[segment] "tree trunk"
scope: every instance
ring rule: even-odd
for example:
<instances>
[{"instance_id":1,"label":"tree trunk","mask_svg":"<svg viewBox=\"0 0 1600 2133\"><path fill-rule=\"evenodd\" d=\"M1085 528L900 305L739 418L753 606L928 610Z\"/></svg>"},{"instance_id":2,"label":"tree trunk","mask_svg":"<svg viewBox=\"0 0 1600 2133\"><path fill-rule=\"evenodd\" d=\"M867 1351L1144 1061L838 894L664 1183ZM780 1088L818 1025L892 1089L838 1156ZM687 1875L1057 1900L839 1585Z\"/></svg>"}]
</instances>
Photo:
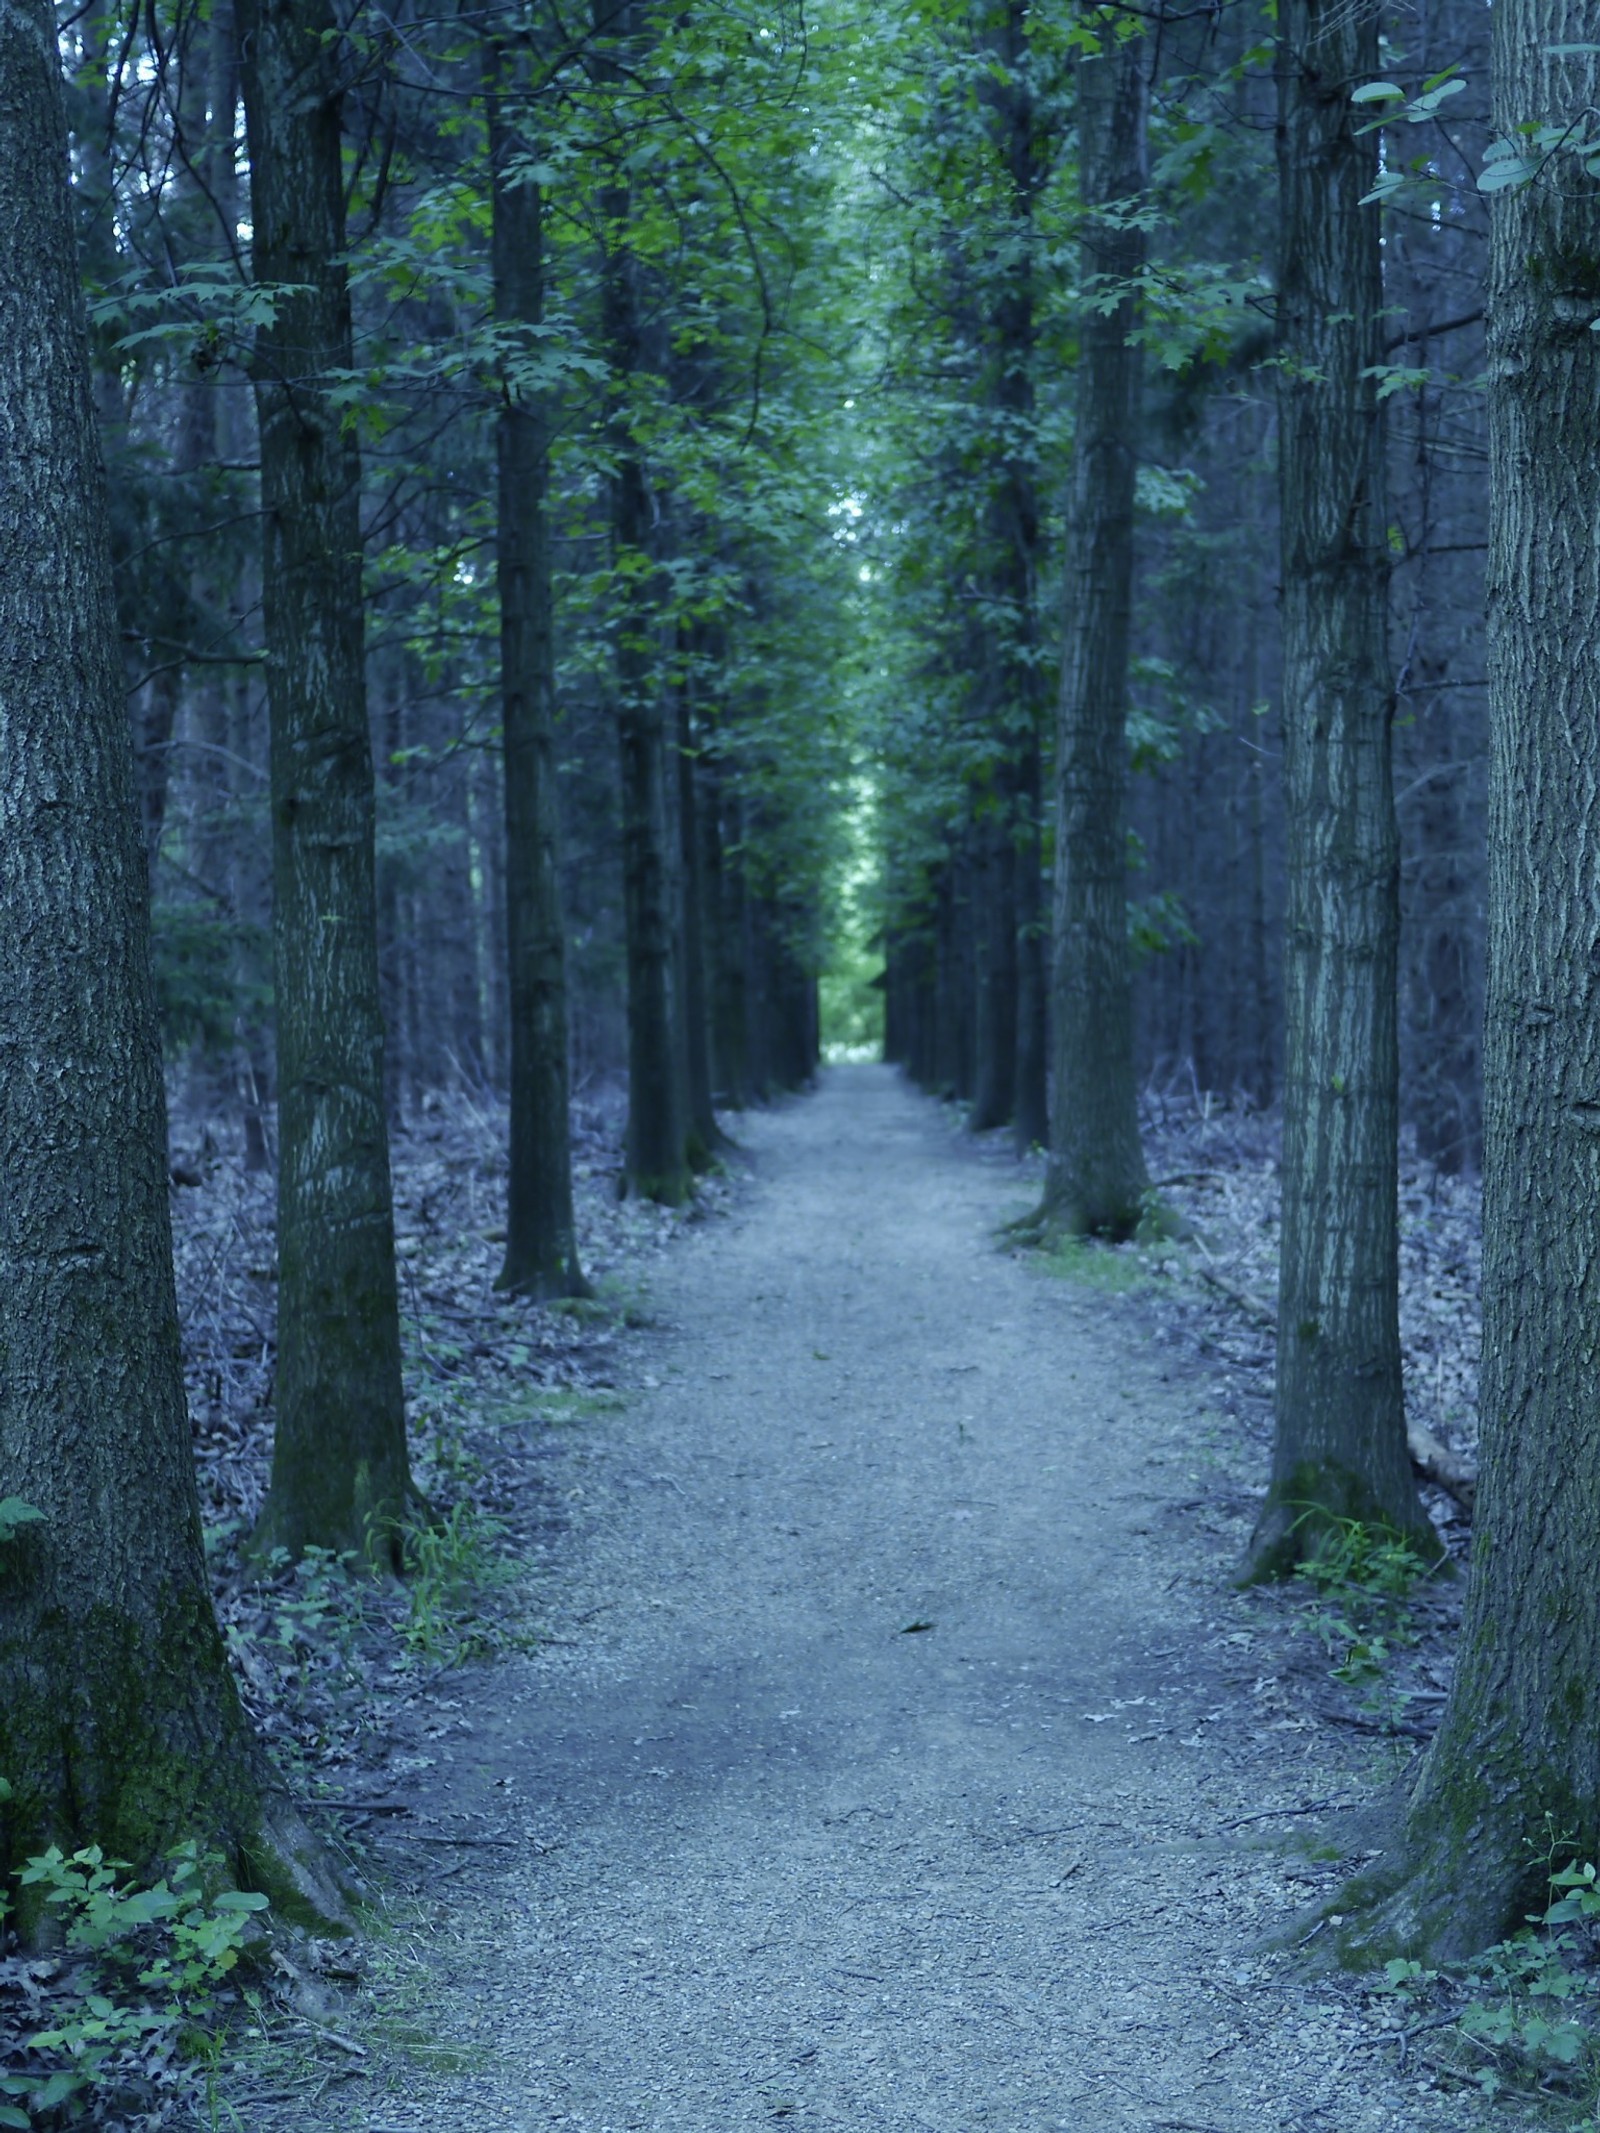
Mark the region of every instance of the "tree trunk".
<instances>
[{"instance_id":1,"label":"tree trunk","mask_svg":"<svg viewBox=\"0 0 1600 2133\"><path fill-rule=\"evenodd\" d=\"M624 904L628 985L628 1114L624 1169L629 1190L663 1204L679 1205L691 1195L684 1078L674 979L676 898L669 830L672 814L662 685L653 653L656 616L649 556L651 512L645 472L628 402L645 363L637 262L631 249L632 193L620 175L602 187L600 205L605 227L601 282L601 332L612 375L610 416L612 565L618 579L615 666L621 762ZM619 53L635 58L640 30L640 0L594 0L596 79L613 84L620 78Z\"/></svg>"},{"instance_id":2,"label":"tree trunk","mask_svg":"<svg viewBox=\"0 0 1600 2133\"><path fill-rule=\"evenodd\" d=\"M678 691L677 759L682 900L682 993L687 1112L692 1157L697 1168L707 1168L726 1139L716 1121L713 1099L707 972L707 919L705 845L702 823L702 801L688 685Z\"/></svg>"},{"instance_id":3,"label":"tree trunk","mask_svg":"<svg viewBox=\"0 0 1600 2133\"><path fill-rule=\"evenodd\" d=\"M1005 269L992 311L991 387L1005 445L990 516L995 634L996 728L1005 748L1005 825L1009 873L1011 1024L1008 1106L1019 1154L1045 1142L1048 1134L1046 1009L1048 986L1040 827L1040 736L1043 719L1040 682L1038 445L1034 375L1036 341L1034 203L1046 173L1039 145L1027 0L1002 0L989 26L988 40L1002 70L985 90L995 142L1007 173L1010 223Z\"/></svg>"},{"instance_id":4,"label":"tree trunk","mask_svg":"<svg viewBox=\"0 0 1600 2133\"><path fill-rule=\"evenodd\" d=\"M313 1859L304 1834L270 1798L229 1672L209 1594L181 1368L169 1222L162 1068L150 973L147 891L70 201L54 17L42 0L0 11L0 601L0 1102L0 1490L40 1514L0 1542L0 1764L12 1791L0 1812L0 1886L29 1853L95 1842L144 1871L185 1836L222 1849L232 1869L303 1911L338 1908L295 1861Z\"/></svg>"},{"instance_id":5,"label":"tree trunk","mask_svg":"<svg viewBox=\"0 0 1600 2133\"><path fill-rule=\"evenodd\" d=\"M264 525L263 594L270 710L279 1122L278 1210L279 1335L273 1475L257 1541L261 1547L371 1549L398 1563L398 1524L413 1496L405 1442L376 933L373 770L366 710L358 451L329 392L328 372L352 365L340 133L340 53L327 0L238 0L237 15L250 162L256 284L279 289L272 320L258 332L255 361Z\"/></svg>"},{"instance_id":6,"label":"tree trunk","mask_svg":"<svg viewBox=\"0 0 1600 2133\"><path fill-rule=\"evenodd\" d=\"M746 897L740 804L720 758L712 756L706 809L707 897L716 904L716 920L711 932L715 954L710 978L715 1089L725 1107L743 1110L752 1102L749 1068L746 949Z\"/></svg>"},{"instance_id":7,"label":"tree trunk","mask_svg":"<svg viewBox=\"0 0 1600 2133\"><path fill-rule=\"evenodd\" d=\"M1275 1434L1271 1482L1248 1556L1251 1575L1277 1575L1324 1544L1330 1524L1353 1519L1389 1527L1433 1555L1438 1544L1418 1498L1406 1450L1398 1327L1397 1036L1398 850L1391 777L1392 678L1386 646L1388 559L1382 409L1369 368L1383 361L1381 216L1359 202L1376 177L1377 153L1351 92L1378 72L1377 11L1332 0L1284 0L1279 47L1280 336L1279 403L1285 766L1288 859L1283 1184Z\"/></svg>"},{"instance_id":8,"label":"tree trunk","mask_svg":"<svg viewBox=\"0 0 1600 2133\"><path fill-rule=\"evenodd\" d=\"M578 1260L571 1179L565 943L560 890L560 830L555 743L554 615L548 525L549 421L544 388L515 374L520 363L535 371L544 306L544 206L542 189L515 170L520 145L503 98L518 84L515 56L491 49L485 63L493 185L493 263L496 319L508 337L497 427L499 482L498 551L504 756L506 942L510 1015L510 1135L506 1253L497 1286L541 1299L590 1293Z\"/></svg>"},{"instance_id":9,"label":"tree trunk","mask_svg":"<svg viewBox=\"0 0 1600 2133\"><path fill-rule=\"evenodd\" d=\"M975 1133L1008 1125L1013 1116L1018 1024L1016 850L1011 819L1013 797L1008 763L1003 755L996 765L990 813L975 827L974 838L979 857L975 870L974 951L974 1089L967 1125Z\"/></svg>"},{"instance_id":10,"label":"tree trunk","mask_svg":"<svg viewBox=\"0 0 1600 2133\"><path fill-rule=\"evenodd\" d=\"M1449 1959L1481 1950L1542 1904L1550 1827L1584 1859L1600 1857L1600 1584L1593 1559L1600 1522L1600 1444L1593 1417L1600 1366L1600 918L1600 843L1592 796L1600 770L1600 549L1593 538L1600 474L1600 191L1571 155L1558 152L1531 183L1493 195L1488 318L1491 473L1489 664L1491 722L1481 1438L1471 1584L1452 1690L1409 1808L1400 1887L1346 1930L1353 1952L1406 1950ZM1536 123L1559 129L1600 104L1600 72L1587 0L1532 0L1494 12L1495 132L1512 141Z\"/></svg>"},{"instance_id":11,"label":"tree trunk","mask_svg":"<svg viewBox=\"0 0 1600 2133\"><path fill-rule=\"evenodd\" d=\"M1047 1143L1049 1128L1047 1081L1049 1052L1048 929L1042 869L1040 738L1037 720L1021 744L1016 808L1017 874L1017 1049L1013 1130L1019 1156Z\"/></svg>"},{"instance_id":12,"label":"tree trunk","mask_svg":"<svg viewBox=\"0 0 1600 2133\"><path fill-rule=\"evenodd\" d=\"M1103 214L1109 205L1142 196L1146 183L1147 49L1142 36L1119 40L1107 28L1103 53L1079 60L1077 82L1084 285L1110 304L1083 314L1072 488L1068 517L1068 604L1058 738L1055 930L1053 971L1054 1081L1043 1221L1052 1230L1126 1238L1140 1222L1149 1185L1138 1134L1126 896L1126 730L1140 358L1130 343L1138 306L1127 286L1145 263L1144 233Z\"/></svg>"}]
</instances>

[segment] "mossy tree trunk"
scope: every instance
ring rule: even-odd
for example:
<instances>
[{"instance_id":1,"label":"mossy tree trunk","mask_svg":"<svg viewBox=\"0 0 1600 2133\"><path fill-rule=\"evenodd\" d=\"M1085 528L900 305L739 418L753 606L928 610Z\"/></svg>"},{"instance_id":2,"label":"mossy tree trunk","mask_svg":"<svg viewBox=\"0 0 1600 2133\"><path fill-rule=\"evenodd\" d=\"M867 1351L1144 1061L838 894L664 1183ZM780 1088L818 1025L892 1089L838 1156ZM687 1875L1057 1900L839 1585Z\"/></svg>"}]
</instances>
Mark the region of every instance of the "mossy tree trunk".
<instances>
[{"instance_id":1,"label":"mossy tree trunk","mask_svg":"<svg viewBox=\"0 0 1600 2133\"><path fill-rule=\"evenodd\" d=\"M332 391L331 374L353 364L341 152L341 52L328 0L237 0L241 74L249 147L256 284L277 291L272 320L258 332L254 361L264 526L263 591L269 706L279 1118L276 1428L272 1481L257 1541L264 1547L367 1549L398 1561L397 1525L412 1498L405 1439L376 930L373 773L365 691L359 453Z\"/></svg>"},{"instance_id":2,"label":"mossy tree trunk","mask_svg":"<svg viewBox=\"0 0 1600 2133\"><path fill-rule=\"evenodd\" d=\"M1067 525L1067 612L1058 734L1052 1003L1054 1068L1043 1222L1051 1230L1126 1238L1141 1219L1148 1180L1138 1134L1126 893L1126 743L1140 355L1130 340L1139 316L1132 285L1145 263L1146 237L1117 206L1142 196L1147 179L1148 50L1141 35L1120 39L1107 26L1101 53L1080 59L1076 71L1082 209L1081 275L1089 302L1083 307L1072 482Z\"/></svg>"},{"instance_id":3,"label":"mossy tree trunk","mask_svg":"<svg viewBox=\"0 0 1600 2133\"><path fill-rule=\"evenodd\" d=\"M1411 1475L1405 1437L1398 1324L1398 1095L1397 992L1399 851L1391 778L1392 675L1387 652L1388 549L1382 406L1372 368L1383 362L1381 216L1361 201L1377 177L1377 144L1351 94L1378 73L1378 11L1334 0L1284 0L1279 32L1279 402L1285 765L1288 861L1283 1186L1274 1449L1270 1485L1249 1554L1252 1575L1278 1574L1324 1543L1331 1520L1380 1523L1438 1552Z\"/></svg>"},{"instance_id":4,"label":"mossy tree trunk","mask_svg":"<svg viewBox=\"0 0 1600 2133\"><path fill-rule=\"evenodd\" d=\"M679 1205L691 1195L686 1087L678 993L677 887L672 832L675 817L663 687L657 656L658 622L647 477L629 399L646 361L638 262L632 247L633 199L619 156L615 173L600 193L604 248L600 294L602 341L612 373L609 414L611 557L617 585L614 668L620 746L629 1087L624 1173L629 1190L665 1205ZM639 63L644 14L638 0L594 0L591 66L597 82L618 94L618 124L625 125L621 98L626 71Z\"/></svg>"},{"instance_id":5,"label":"mossy tree trunk","mask_svg":"<svg viewBox=\"0 0 1600 2133\"><path fill-rule=\"evenodd\" d=\"M1488 317L1490 446L1489 667L1491 726L1480 1475L1464 1626L1451 1692L1410 1804L1400 1861L1375 1911L1357 1897L1344 1936L1350 1953L1464 1956L1497 1939L1543 1903L1547 1829L1600 1859L1600 1436L1594 1423L1600 1342L1600 834L1593 797L1600 766L1600 330L1600 183L1559 151L1530 183L1492 196ZM1588 0L1530 0L1494 13L1495 134L1516 141L1525 125L1565 126L1600 105L1600 73Z\"/></svg>"},{"instance_id":6,"label":"mossy tree trunk","mask_svg":"<svg viewBox=\"0 0 1600 2133\"><path fill-rule=\"evenodd\" d=\"M540 1299L589 1294L578 1257L572 1195L565 939L560 888L560 824L555 741L554 611L547 512L549 469L548 391L538 376L544 301L544 201L542 188L521 167L532 159L518 124L526 115L528 51L491 45L484 57L492 174L494 304L503 339L503 369L496 429L498 466L497 574L500 606L505 828L505 895L510 1037L510 1123L506 1253L497 1286Z\"/></svg>"},{"instance_id":7,"label":"mossy tree trunk","mask_svg":"<svg viewBox=\"0 0 1600 2133\"><path fill-rule=\"evenodd\" d=\"M303 1901L313 1889L292 1856L311 1849L269 1793L229 1672L208 1589L181 1364L169 1217L162 1062L150 974L147 887L68 182L66 136L53 11L41 0L0 9L0 632L0 1257L0 1497L18 1497L40 1515L0 1544L0 1772L13 1790L0 1811L0 1883L31 1852L94 1842L143 1870L187 1836L220 1848L237 1875Z\"/></svg>"}]
</instances>

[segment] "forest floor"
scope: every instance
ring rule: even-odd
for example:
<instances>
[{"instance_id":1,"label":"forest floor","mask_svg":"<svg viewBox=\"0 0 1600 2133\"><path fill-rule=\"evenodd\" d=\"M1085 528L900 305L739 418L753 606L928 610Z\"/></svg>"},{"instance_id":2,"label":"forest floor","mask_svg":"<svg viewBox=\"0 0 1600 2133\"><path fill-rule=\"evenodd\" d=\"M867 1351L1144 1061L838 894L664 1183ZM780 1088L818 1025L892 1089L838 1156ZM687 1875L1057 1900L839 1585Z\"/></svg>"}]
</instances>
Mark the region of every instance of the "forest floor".
<instances>
[{"instance_id":1,"label":"forest floor","mask_svg":"<svg viewBox=\"0 0 1600 2133\"><path fill-rule=\"evenodd\" d=\"M325 1670L324 1717L301 1765L374 1880L377 1928L358 1959L313 1949L220 2077L219 2096L256 2129L735 2133L776 2124L916 2133L1448 2129L1504 2123L1429 2050L1435 2040L1395 1996L1261 1949L1269 1932L1308 1932L1364 1841L1345 1812L1399 1780L1443 1675L1438 1635L1382 1710L1335 1684L1304 1592L1231 1589L1264 1476L1261 1336L1160 1260L1094 1252L1015 1256L996 1232L1030 1203L1028 1174L878 1066L832 1069L818 1094L739 1121L742 1148L713 1220L636 1229L630 1250L652 1253L646 1294L570 1330L519 1336L510 1366L481 1328L459 1342L464 1390L452 1429L423 1431L436 1487L444 1444L502 1522L507 1595L480 1627L499 1652L459 1665L446 1604L375 1705L370 1667ZM1183 1142L1184 1190L1211 1195L1209 1254L1233 1264L1264 1223L1243 1175L1271 1161L1220 1120L1210 1160ZM301 1583L283 1604L291 1608L333 1607Z\"/></svg>"}]
</instances>

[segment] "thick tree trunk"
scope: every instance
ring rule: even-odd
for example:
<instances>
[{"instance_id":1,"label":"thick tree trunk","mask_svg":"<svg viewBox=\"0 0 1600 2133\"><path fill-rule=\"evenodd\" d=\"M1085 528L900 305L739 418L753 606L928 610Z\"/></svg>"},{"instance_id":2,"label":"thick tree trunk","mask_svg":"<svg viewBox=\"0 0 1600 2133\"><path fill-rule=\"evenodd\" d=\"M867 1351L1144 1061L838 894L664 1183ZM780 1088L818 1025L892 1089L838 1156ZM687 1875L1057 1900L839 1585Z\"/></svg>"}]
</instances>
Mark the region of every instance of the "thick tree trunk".
<instances>
[{"instance_id":1,"label":"thick tree trunk","mask_svg":"<svg viewBox=\"0 0 1600 2133\"><path fill-rule=\"evenodd\" d=\"M397 1526L413 1496L406 1455L379 990L373 844L374 788L365 688L358 450L328 389L328 373L352 364L340 131L340 53L327 0L239 0L237 15L250 160L256 283L279 291L272 321L258 333L255 362L264 521L263 594L270 710L279 1135L278 1198L279 1336L273 1476L258 1538L261 1547L367 1549L398 1562Z\"/></svg>"},{"instance_id":2,"label":"thick tree trunk","mask_svg":"<svg viewBox=\"0 0 1600 2133\"><path fill-rule=\"evenodd\" d=\"M504 99L518 87L515 55L491 49L485 61L493 187L493 263L496 320L507 337L497 430L499 491L497 567L500 605L505 827L505 902L510 1021L510 1131L506 1253L497 1286L541 1299L588 1294L577 1251L571 1182L567 999L555 734L554 612L547 517L549 422L544 390L517 367L535 370L544 308L544 207L542 189L516 170L520 142Z\"/></svg>"},{"instance_id":3,"label":"thick tree trunk","mask_svg":"<svg viewBox=\"0 0 1600 2133\"><path fill-rule=\"evenodd\" d=\"M1140 1222L1148 1186L1137 1126L1126 886L1126 732L1140 357L1130 342L1138 307L1127 286L1144 265L1144 232L1103 211L1141 196L1146 186L1147 47L1141 36L1120 41L1107 27L1101 54L1080 60L1077 71L1080 176L1085 220L1081 249L1084 285L1102 293L1109 308L1086 307L1083 317L1072 488L1068 516L1068 603L1058 741L1053 1014L1054 1080L1043 1218L1049 1229L1126 1238Z\"/></svg>"},{"instance_id":4,"label":"thick tree trunk","mask_svg":"<svg viewBox=\"0 0 1600 2133\"><path fill-rule=\"evenodd\" d=\"M1351 95L1378 70L1377 10L1333 0L1284 0L1279 43L1280 338L1279 392L1285 765L1288 859L1283 1186L1274 1454L1269 1490L1250 1549L1251 1574L1275 1575L1323 1545L1330 1523L1352 1519L1385 1525L1433 1554L1438 1546L1418 1498L1406 1451L1398 1326L1397 1039L1398 845L1391 780L1392 678L1386 646L1388 553L1381 404L1370 368L1383 360L1380 215L1360 203L1377 170L1376 146Z\"/></svg>"},{"instance_id":5,"label":"thick tree trunk","mask_svg":"<svg viewBox=\"0 0 1600 2133\"><path fill-rule=\"evenodd\" d=\"M1491 494L1489 589L1491 735L1481 1451L1471 1581L1452 1690L1409 1808L1400 1888L1345 1929L1352 1951L1462 1957L1501 1937L1543 1901L1548 1826L1586 1858L1600 1858L1600 1579L1595 1576L1595 1536L1600 1527L1600 1441L1593 1420L1600 1361L1600 836L1592 797L1600 771L1600 422L1600 188L1561 152L1528 185L1493 196L1488 319ZM1588 0L1531 0L1494 12L1496 134L1518 141L1533 124L1560 128L1600 104L1600 73Z\"/></svg>"},{"instance_id":6,"label":"thick tree trunk","mask_svg":"<svg viewBox=\"0 0 1600 2133\"><path fill-rule=\"evenodd\" d=\"M53 11L34 0L0 10L0 622L0 1119L0 1490L41 1514L0 1543L0 1766L12 1791L0 1811L0 1880L45 1844L97 1844L143 1870L188 1835L221 1848L236 1872L303 1906L330 1907L293 1859L306 1840L268 1799L209 1599L182 1374L171 1254L161 1060L150 975L147 891L67 177L66 141Z\"/></svg>"},{"instance_id":7,"label":"thick tree trunk","mask_svg":"<svg viewBox=\"0 0 1600 2133\"><path fill-rule=\"evenodd\" d=\"M637 261L631 248L632 193L621 177L601 189L605 250L601 270L601 327L612 378L610 419L612 563L618 580L615 667L621 762L624 910L628 984L628 1113L624 1169L629 1190L665 1205L679 1205L691 1194L685 1083L675 985L677 897L669 829L673 818L663 690L653 651L656 619L649 562L651 517L646 475L628 401L645 360ZM597 80L618 82L621 55L636 61L641 23L639 0L593 0Z\"/></svg>"}]
</instances>

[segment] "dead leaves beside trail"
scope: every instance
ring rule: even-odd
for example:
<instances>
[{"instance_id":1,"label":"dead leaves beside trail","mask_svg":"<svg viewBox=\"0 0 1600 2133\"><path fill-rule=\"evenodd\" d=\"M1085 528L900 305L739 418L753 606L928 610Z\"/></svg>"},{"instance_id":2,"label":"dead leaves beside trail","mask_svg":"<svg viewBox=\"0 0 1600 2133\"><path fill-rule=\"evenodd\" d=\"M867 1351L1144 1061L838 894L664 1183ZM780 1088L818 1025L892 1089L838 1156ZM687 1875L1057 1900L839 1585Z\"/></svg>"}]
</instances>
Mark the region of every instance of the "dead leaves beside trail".
<instances>
[{"instance_id":1,"label":"dead leaves beside trail","mask_svg":"<svg viewBox=\"0 0 1600 2133\"><path fill-rule=\"evenodd\" d=\"M276 1325L272 1178L246 1173L215 1122L175 1117L175 1166L187 1185L172 1198L185 1371L215 1595L241 1692L255 1723L303 1791L331 1788L355 1805L431 1768L440 1676L453 1664L537 1638L541 1563L569 1513L542 1484L553 1432L616 1405L614 1353L622 1329L641 1320L640 1275L689 1217L616 1197L622 1117L619 1093L574 1107L574 1178L583 1262L598 1291L596 1301L544 1308L493 1293L504 1232L504 1106L460 1091L429 1101L392 1143L408 1416L416 1478L437 1519L407 1539L407 1578L398 1584L318 1553L246 1576L239 1547L258 1516L269 1478ZM727 1186L714 1178L701 1184L697 1219L726 1199Z\"/></svg>"},{"instance_id":2,"label":"dead leaves beside trail","mask_svg":"<svg viewBox=\"0 0 1600 2133\"><path fill-rule=\"evenodd\" d=\"M1244 1403L1271 1399L1281 1191L1278 1163L1281 1120L1255 1110L1146 1092L1144 1126L1147 1160L1161 1192L1197 1232L1189 1279L1177 1253L1154 1255L1172 1278L1172 1298L1202 1352L1220 1365L1229 1384ZM1408 1145L1402 1149L1400 1209L1400 1325L1407 1411L1416 1462L1427 1480L1430 1512L1447 1540L1459 1533L1476 1463L1482 1238L1480 1181L1442 1171Z\"/></svg>"}]
</instances>

